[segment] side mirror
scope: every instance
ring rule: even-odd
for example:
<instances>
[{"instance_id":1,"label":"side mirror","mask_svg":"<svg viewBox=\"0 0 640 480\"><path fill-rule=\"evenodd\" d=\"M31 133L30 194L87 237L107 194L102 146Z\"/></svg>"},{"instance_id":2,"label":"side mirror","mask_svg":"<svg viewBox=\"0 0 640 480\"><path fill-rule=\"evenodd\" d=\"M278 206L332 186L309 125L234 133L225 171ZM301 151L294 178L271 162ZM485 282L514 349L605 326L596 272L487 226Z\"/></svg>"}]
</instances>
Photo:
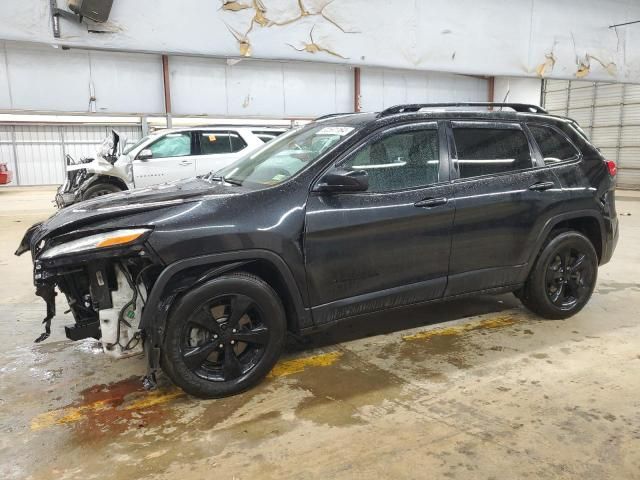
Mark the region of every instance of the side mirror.
<instances>
[{"instance_id":1,"label":"side mirror","mask_svg":"<svg viewBox=\"0 0 640 480\"><path fill-rule=\"evenodd\" d=\"M137 155L136 160L146 161L152 158L153 154L151 150L149 149L144 149Z\"/></svg>"},{"instance_id":2,"label":"side mirror","mask_svg":"<svg viewBox=\"0 0 640 480\"><path fill-rule=\"evenodd\" d=\"M369 185L367 172L364 170L348 170L337 168L331 170L324 175L315 186L313 191L318 192L359 192L366 191Z\"/></svg>"}]
</instances>

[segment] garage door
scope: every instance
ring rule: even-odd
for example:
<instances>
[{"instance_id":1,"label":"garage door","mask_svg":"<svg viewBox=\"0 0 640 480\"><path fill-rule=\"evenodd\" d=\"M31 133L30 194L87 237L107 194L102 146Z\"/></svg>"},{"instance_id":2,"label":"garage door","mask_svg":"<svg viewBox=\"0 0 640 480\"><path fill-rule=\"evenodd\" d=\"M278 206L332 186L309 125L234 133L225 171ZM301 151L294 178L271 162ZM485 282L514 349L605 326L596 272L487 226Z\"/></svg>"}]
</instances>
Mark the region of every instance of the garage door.
<instances>
[{"instance_id":1,"label":"garage door","mask_svg":"<svg viewBox=\"0 0 640 480\"><path fill-rule=\"evenodd\" d=\"M544 84L543 97L544 106L550 113L568 116L576 120L587 133L606 158L616 161L618 168L618 187L625 188L640 189L640 85L599 83L579 81L546 80Z\"/></svg>"},{"instance_id":2,"label":"garage door","mask_svg":"<svg viewBox=\"0 0 640 480\"><path fill-rule=\"evenodd\" d=\"M14 173L13 185L37 185L58 184L62 183L65 177L65 155L69 154L76 159L93 156L105 137L110 134L111 129L114 128L131 142L135 142L141 138L142 132L141 127L130 125L125 126L61 125L5 125L0 125L0 161L5 162Z\"/></svg>"}]
</instances>

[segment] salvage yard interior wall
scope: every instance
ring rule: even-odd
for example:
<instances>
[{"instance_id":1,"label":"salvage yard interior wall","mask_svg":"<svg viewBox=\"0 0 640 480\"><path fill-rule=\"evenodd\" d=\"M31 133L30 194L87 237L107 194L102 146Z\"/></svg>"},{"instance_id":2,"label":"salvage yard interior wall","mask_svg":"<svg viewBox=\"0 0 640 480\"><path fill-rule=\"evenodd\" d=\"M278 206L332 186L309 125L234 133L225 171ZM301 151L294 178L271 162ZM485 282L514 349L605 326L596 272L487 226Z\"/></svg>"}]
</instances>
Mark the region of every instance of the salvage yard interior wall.
<instances>
[{"instance_id":1,"label":"salvage yard interior wall","mask_svg":"<svg viewBox=\"0 0 640 480\"><path fill-rule=\"evenodd\" d=\"M103 114L161 114L164 110L164 98L161 57L157 55L55 49L49 46L40 46L2 41L0 54L0 110L13 111L85 112ZM329 113L354 111L354 69L348 66L299 62L273 62L246 60L236 63L218 59L198 57L169 56L169 67L173 113L177 115L202 115L236 117L311 118ZM363 68L361 72L361 106L364 111L376 111L398 103L440 101L487 101L487 79L453 74L404 70Z\"/></svg>"},{"instance_id":2,"label":"salvage yard interior wall","mask_svg":"<svg viewBox=\"0 0 640 480\"><path fill-rule=\"evenodd\" d=\"M37 185L60 184L65 180L65 155L69 153L75 160L84 157L93 157L104 138L110 134L112 128L116 128L119 133L127 137L129 143L139 140L142 134L141 127L132 125L106 126L84 125L4 125L0 124L0 160L7 163L9 168L14 172L13 185Z\"/></svg>"},{"instance_id":3,"label":"salvage yard interior wall","mask_svg":"<svg viewBox=\"0 0 640 480\"><path fill-rule=\"evenodd\" d=\"M568 116L576 120L607 159L614 160L618 167L617 183L619 187L640 189L640 85L603 83L578 81L546 80L544 86L543 103L550 113Z\"/></svg>"}]
</instances>

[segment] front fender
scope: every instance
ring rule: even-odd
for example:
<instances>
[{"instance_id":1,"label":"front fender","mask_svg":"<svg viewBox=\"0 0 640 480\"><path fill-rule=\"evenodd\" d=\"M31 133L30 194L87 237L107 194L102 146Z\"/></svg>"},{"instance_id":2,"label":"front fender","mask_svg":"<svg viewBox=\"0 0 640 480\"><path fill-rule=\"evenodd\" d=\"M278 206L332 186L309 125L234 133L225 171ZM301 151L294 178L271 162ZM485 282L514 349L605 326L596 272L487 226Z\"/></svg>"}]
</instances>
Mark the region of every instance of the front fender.
<instances>
[{"instance_id":1,"label":"front fender","mask_svg":"<svg viewBox=\"0 0 640 480\"><path fill-rule=\"evenodd\" d=\"M282 258L271 251L254 249L249 250L207 255L184 259L168 265L160 274L154 284L145 303L147 307L143 310L140 326L145 332L145 348L150 372L154 372L159 367L160 350L162 346L166 324L171 307L179 295L195 284L201 283L258 260L265 260L277 269L285 284L291 299L299 327L309 326L311 322L311 316L305 308L299 288L290 270ZM195 282L183 287L177 279L180 273L196 267L205 267L212 266L201 274Z\"/></svg>"}]
</instances>

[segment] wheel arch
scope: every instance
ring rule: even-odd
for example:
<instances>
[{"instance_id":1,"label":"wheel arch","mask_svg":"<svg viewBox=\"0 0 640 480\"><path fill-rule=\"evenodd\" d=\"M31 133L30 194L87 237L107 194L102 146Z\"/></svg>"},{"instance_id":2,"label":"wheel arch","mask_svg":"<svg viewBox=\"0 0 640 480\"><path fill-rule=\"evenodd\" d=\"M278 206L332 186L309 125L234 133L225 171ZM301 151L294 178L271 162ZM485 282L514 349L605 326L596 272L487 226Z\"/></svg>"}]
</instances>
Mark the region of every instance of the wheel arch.
<instances>
[{"instance_id":1,"label":"wheel arch","mask_svg":"<svg viewBox=\"0 0 640 480\"><path fill-rule=\"evenodd\" d=\"M103 174L99 175L94 174L80 187L79 192L82 196L86 191L87 189L93 186L98 184L103 183L114 185L118 187L123 191L129 189L127 185L123 180L118 177Z\"/></svg>"},{"instance_id":2,"label":"wheel arch","mask_svg":"<svg viewBox=\"0 0 640 480\"><path fill-rule=\"evenodd\" d=\"M605 241L605 227L604 222L599 212L592 210L580 210L552 217L547 221L537 239L534 247L530 255L526 274L522 280L524 281L529 274L541 252L543 246L547 239L555 232L559 230L574 230L579 232L586 236L593 245L600 263L602 258Z\"/></svg>"},{"instance_id":3,"label":"wheel arch","mask_svg":"<svg viewBox=\"0 0 640 480\"><path fill-rule=\"evenodd\" d=\"M180 295L195 286L232 271L246 271L263 279L275 290L282 300L287 316L287 329L294 332L311 325L311 318L304 306L302 296L293 275L282 258L272 252L264 250L247 250L247 251L208 255L184 259L168 265L160 274L153 285L146 303L150 306L142 312L141 327L156 333L159 336L155 340L161 340L167 319L172 306Z\"/></svg>"}]
</instances>

